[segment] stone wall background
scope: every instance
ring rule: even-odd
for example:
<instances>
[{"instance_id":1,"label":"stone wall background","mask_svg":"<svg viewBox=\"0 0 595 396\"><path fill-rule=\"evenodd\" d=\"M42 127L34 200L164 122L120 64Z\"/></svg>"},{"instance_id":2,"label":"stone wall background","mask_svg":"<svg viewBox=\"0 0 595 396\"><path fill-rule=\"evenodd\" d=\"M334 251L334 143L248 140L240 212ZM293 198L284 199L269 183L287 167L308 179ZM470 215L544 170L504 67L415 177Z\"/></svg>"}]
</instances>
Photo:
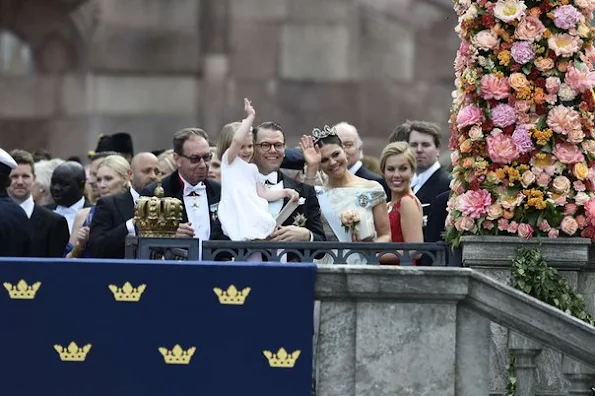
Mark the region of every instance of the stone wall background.
<instances>
[{"instance_id":1,"label":"stone wall background","mask_svg":"<svg viewBox=\"0 0 595 396\"><path fill-rule=\"evenodd\" d=\"M0 0L0 28L15 33L32 47L37 69L35 74L22 76L0 75L0 146L4 148L46 149L58 156L82 155L94 147L99 134L124 131L133 134L136 152L170 147L172 133L181 127L200 126L215 140L223 124L242 118L242 97L250 97L257 109L257 121L276 120L286 127L290 145L297 144L299 136L313 128L345 120L357 126L364 140L366 153L378 156L393 128L407 119L424 119L439 122L444 129L443 150L447 142L447 123L453 85L452 64L459 41L454 30L456 18L449 0L47 0Z\"/></svg>"}]
</instances>

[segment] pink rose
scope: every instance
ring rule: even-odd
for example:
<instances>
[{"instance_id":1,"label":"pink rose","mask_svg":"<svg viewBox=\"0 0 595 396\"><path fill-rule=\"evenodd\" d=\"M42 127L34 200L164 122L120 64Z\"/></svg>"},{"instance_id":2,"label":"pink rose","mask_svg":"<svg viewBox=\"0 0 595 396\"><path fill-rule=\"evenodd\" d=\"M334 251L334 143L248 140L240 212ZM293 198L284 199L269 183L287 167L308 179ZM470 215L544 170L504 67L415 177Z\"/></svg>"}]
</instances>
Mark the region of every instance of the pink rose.
<instances>
[{"instance_id":1,"label":"pink rose","mask_svg":"<svg viewBox=\"0 0 595 396\"><path fill-rule=\"evenodd\" d=\"M570 236L574 235L576 232L578 228L578 224L576 220L573 217L569 216L565 216L562 221L560 225L560 229L566 234Z\"/></svg>"},{"instance_id":2,"label":"pink rose","mask_svg":"<svg viewBox=\"0 0 595 396\"><path fill-rule=\"evenodd\" d=\"M460 110L457 116L457 127L460 129L472 125L476 124L480 124L482 120L482 112L480 108L474 105L468 105Z\"/></svg>"},{"instance_id":3,"label":"pink rose","mask_svg":"<svg viewBox=\"0 0 595 396\"><path fill-rule=\"evenodd\" d=\"M492 202L492 198L490 194L487 190L481 189L476 191L470 190L461 195L459 199L459 210L466 216L472 219L476 219L486 214Z\"/></svg>"},{"instance_id":4,"label":"pink rose","mask_svg":"<svg viewBox=\"0 0 595 396\"><path fill-rule=\"evenodd\" d=\"M595 140L593 140L589 139L591 140L586 140L582 142L582 148L588 152L591 156L595 156Z\"/></svg>"},{"instance_id":5,"label":"pink rose","mask_svg":"<svg viewBox=\"0 0 595 396\"><path fill-rule=\"evenodd\" d=\"M490 50L494 49L498 47L500 43L500 39L499 39L497 34L491 30L487 29L479 32L472 39L472 44L476 47L483 50Z\"/></svg>"},{"instance_id":6,"label":"pink rose","mask_svg":"<svg viewBox=\"0 0 595 396\"><path fill-rule=\"evenodd\" d=\"M533 235L533 228L530 224L523 223L518 226L518 233L520 237L526 239L530 239Z\"/></svg>"},{"instance_id":7,"label":"pink rose","mask_svg":"<svg viewBox=\"0 0 595 396\"><path fill-rule=\"evenodd\" d=\"M556 229L551 229L548 233L548 238L557 238L559 235L559 231Z\"/></svg>"},{"instance_id":8,"label":"pink rose","mask_svg":"<svg viewBox=\"0 0 595 396\"><path fill-rule=\"evenodd\" d=\"M562 105L558 105L550 110L547 117L547 125L555 132L566 135L572 130L581 130L582 126L581 123L580 114L575 110L573 108Z\"/></svg>"},{"instance_id":9,"label":"pink rose","mask_svg":"<svg viewBox=\"0 0 595 396\"><path fill-rule=\"evenodd\" d=\"M567 141L571 143L577 144L581 143L584 139L585 136L582 130L583 129L573 129L568 132L567 139Z\"/></svg>"},{"instance_id":10,"label":"pink rose","mask_svg":"<svg viewBox=\"0 0 595 396\"><path fill-rule=\"evenodd\" d=\"M512 234L517 233L519 224L515 221L513 221L509 223L507 231Z\"/></svg>"},{"instance_id":11,"label":"pink rose","mask_svg":"<svg viewBox=\"0 0 595 396\"><path fill-rule=\"evenodd\" d=\"M541 187L547 187L549 184L551 180L551 178L546 172L542 172L537 178L537 184Z\"/></svg>"},{"instance_id":12,"label":"pink rose","mask_svg":"<svg viewBox=\"0 0 595 396\"><path fill-rule=\"evenodd\" d=\"M482 223L482 227L487 230L490 230L494 228L495 224L491 221L490 221L487 220Z\"/></svg>"},{"instance_id":13,"label":"pink rose","mask_svg":"<svg viewBox=\"0 0 595 396\"><path fill-rule=\"evenodd\" d=\"M537 17L531 16L527 16L521 20L515 30L514 34L515 38L532 42L537 41L541 38L546 29L542 22Z\"/></svg>"},{"instance_id":14,"label":"pink rose","mask_svg":"<svg viewBox=\"0 0 595 396\"><path fill-rule=\"evenodd\" d=\"M503 214L503 210L501 205L497 203L493 203L490 207L487 213L487 219L492 220L496 220L501 218Z\"/></svg>"},{"instance_id":15,"label":"pink rose","mask_svg":"<svg viewBox=\"0 0 595 396\"><path fill-rule=\"evenodd\" d=\"M473 219L468 217L463 217L461 220L460 226L462 231L471 231L474 229L475 225L475 223Z\"/></svg>"},{"instance_id":16,"label":"pink rose","mask_svg":"<svg viewBox=\"0 0 595 396\"><path fill-rule=\"evenodd\" d=\"M575 204L571 203L567 203L564 207L564 215L566 215L571 216L575 214L578 209L578 206Z\"/></svg>"},{"instance_id":17,"label":"pink rose","mask_svg":"<svg viewBox=\"0 0 595 396\"><path fill-rule=\"evenodd\" d=\"M518 151L511 136L502 133L500 134L487 136L487 142L488 150L491 160L497 163L509 163L513 160L517 159L519 155Z\"/></svg>"},{"instance_id":18,"label":"pink rose","mask_svg":"<svg viewBox=\"0 0 595 396\"><path fill-rule=\"evenodd\" d=\"M582 181L578 180L573 182L573 188L578 192L582 192L586 190L586 186L585 185Z\"/></svg>"},{"instance_id":19,"label":"pink rose","mask_svg":"<svg viewBox=\"0 0 595 396\"><path fill-rule=\"evenodd\" d=\"M562 163L567 164L572 164L584 161L584 157L579 148L574 144L565 142L563 143L557 143L554 148L554 154L558 160Z\"/></svg>"},{"instance_id":20,"label":"pink rose","mask_svg":"<svg viewBox=\"0 0 595 396\"><path fill-rule=\"evenodd\" d=\"M515 109L517 112L518 113L527 113L531 108L531 104L529 101L523 100L517 100L514 105Z\"/></svg>"},{"instance_id":21,"label":"pink rose","mask_svg":"<svg viewBox=\"0 0 595 396\"><path fill-rule=\"evenodd\" d=\"M498 229L501 231L506 231L508 228L509 221L507 219L503 218L502 218L498 220Z\"/></svg>"},{"instance_id":22,"label":"pink rose","mask_svg":"<svg viewBox=\"0 0 595 396\"><path fill-rule=\"evenodd\" d=\"M582 93L595 87L595 72L591 71L583 64L578 64L578 67L575 67L574 64L570 64L567 69L565 77L565 82L569 87L578 92Z\"/></svg>"},{"instance_id":23,"label":"pink rose","mask_svg":"<svg viewBox=\"0 0 595 396\"><path fill-rule=\"evenodd\" d=\"M547 220L543 219L540 223L538 227L540 231L544 232L548 232L551 230L551 226L549 224Z\"/></svg>"},{"instance_id":24,"label":"pink rose","mask_svg":"<svg viewBox=\"0 0 595 396\"><path fill-rule=\"evenodd\" d=\"M588 221L590 225L595 226L595 198L587 201L584 205L585 213L587 217Z\"/></svg>"},{"instance_id":25,"label":"pink rose","mask_svg":"<svg viewBox=\"0 0 595 396\"><path fill-rule=\"evenodd\" d=\"M492 74L487 74L482 77L480 87L480 96L484 99L488 100L491 99L495 99L499 100L507 98L509 96L510 88L507 77L498 78Z\"/></svg>"},{"instance_id":26,"label":"pink rose","mask_svg":"<svg viewBox=\"0 0 595 396\"><path fill-rule=\"evenodd\" d=\"M548 93L557 93L560 87L561 83L561 82L560 78L556 77L550 77L546 78L546 89Z\"/></svg>"},{"instance_id":27,"label":"pink rose","mask_svg":"<svg viewBox=\"0 0 595 396\"><path fill-rule=\"evenodd\" d=\"M587 221L584 215L579 215L575 217L575 219L578 225L579 229L580 229L584 228L587 224Z\"/></svg>"},{"instance_id":28,"label":"pink rose","mask_svg":"<svg viewBox=\"0 0 595 396\"><path fill-rule=\"evenodd\" d=\"M529 170L526 170L521 176L521 184L522 184L524 188L528 188L529 186L535 182L536 178L535 174Z\"/></svg>"}]
</instances>

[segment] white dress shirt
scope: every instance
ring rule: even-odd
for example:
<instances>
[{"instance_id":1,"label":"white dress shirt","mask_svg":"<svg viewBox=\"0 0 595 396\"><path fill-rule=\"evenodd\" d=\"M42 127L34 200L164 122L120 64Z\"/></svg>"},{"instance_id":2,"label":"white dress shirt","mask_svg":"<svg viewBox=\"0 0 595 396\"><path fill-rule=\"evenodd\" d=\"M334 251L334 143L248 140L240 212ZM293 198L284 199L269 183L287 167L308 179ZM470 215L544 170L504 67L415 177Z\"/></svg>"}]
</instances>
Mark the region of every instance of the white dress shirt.
<instances>
[{"instance_id":1,"label":"white dress shirt","mask_svg":"<svg viewBox=\"0 0 595 396\"><path fill-rule=\"evenodd\" d=\"M134 225L134 217L126 221L126 226L128 231L128 235L132 236L136 236ZM137 200L139 199L140 195L137 191L130 187L129 191L131 195L133 200L133 204L136 204Z\"/></svg>"},{"instance_id":2,"label":"white dress shirt","mask_svg":"<svg viewBox=\"0 0 595 396\"><path fill-rule=\"evenodd\" d=\"M27 215L28 218L31 218L33 210L34 210L34 201L32 195L30 195L27 199L20 203L21 208L24 210Z\"/></svg>"},{"instance_id":3,"label":"white dress shirt","mask_svg":"<svg viewBox=\"0 0 595 396\"><path fill-rule=\"evenodd\" d=\"M272 172L266 175L263 175L268 182L265 186L268 190L273 191L280 191L284 189L284 185L283 180L278 181L278 172ZM282 209L284 203L284 199L280 199L275 201L269 201L268 208L270 214L275 218L276 218Z\"/></svg>"},{"instance_id":4,"label":"white dress shirt","mask_svg":"<svg viewBox=\"0 0 595 396\"><path fill-rule=\"evenodd\" d=\"M84 207L85 200L83 196L81 199L69 207L61 206L63 205L58 205L54 211L56 213L61 215L66 218L68 225L70 234L72 231L73 225L76 214Z\"/></svg>"},{"instance_id":5,"label":"white dress shirt","mask_svg":"<svg viewBox=\"0 0 595 396\"><path fill-rule=\"evenodd\" d=\"M188 220L191 224L195 232L194 238L197 238L201 240L209 240L211 231L210 224L210 213L206 190L206 186L202 182L194 186L184 180L180 174L180 178L184 185L184 197L183 195L184 204ZM187 195L191 192L195 192L199 195L193 196Z\"/></svg>"},{"instance_id":6,"label":"white dress shirt","mask_svg":"<svg viewBox=\"0 0 595 396\"><path fill-rule=\"evenodd\" d=\"M356 163L349 168L349 172L352 174L355 174L363 165L362 161L360 160L359 159Z\"/></svg>"},{"instance_id":7,"label":"white dress shirt","mask_svg":"<svg viewBox=\"0 0 595 396\"><path fill-rule=\"evenodd\" d=\"M419 174L416 173L413 177L411 181L411 186L414 194L416 194L427 181L440 167L440 164L437 160L432 166L423 172Z\"/></svg>"}]
</instances>

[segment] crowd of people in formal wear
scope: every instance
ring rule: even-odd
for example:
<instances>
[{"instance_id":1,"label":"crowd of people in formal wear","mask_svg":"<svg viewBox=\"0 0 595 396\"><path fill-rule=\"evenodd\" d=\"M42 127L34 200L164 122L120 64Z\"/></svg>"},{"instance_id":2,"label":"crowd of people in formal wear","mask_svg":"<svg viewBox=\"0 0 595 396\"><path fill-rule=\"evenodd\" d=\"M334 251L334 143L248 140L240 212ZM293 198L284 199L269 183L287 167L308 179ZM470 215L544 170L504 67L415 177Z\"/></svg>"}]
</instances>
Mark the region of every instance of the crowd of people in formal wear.
<instances>
[{"instance_id":1,"label":"crowd of people in formal wear","mask_svg":"<svg viewBox=\"0 0 595 396\"><path fill-rule=\"evenodd\" d=\"M152 196L158 183L162 186L165 196L178 198L183 204L183 216L174 237L205 240L272 241L404 242L409 243L441 241L447 212L450 179L449 172L440 165L441 130L437 124L424 121L408 121L394 129L379 158L364 155L362 139L355 126L345 122L313 129L311 134L302 136L298 147L287 147L285 131L280 124L270 121L255 124L256 110L249 100L244 99L244 120L225 125L214 142L201 128L186 128L173 133L171 149L134 154L131 136L125 133L102 136L85 166L77 157L63 161L42 152L31 153L18 149L7 152L0 148L0 256L33 257L104 258L124 258L126 237L138 233L134 217L135 204L140 196ZM386 256L380 262L398 264L397 256ZM348 262L361 263L362 257L351 255ZM320 257L319 263L332 262L331 256Z\"/></svg>"}]
</instances>

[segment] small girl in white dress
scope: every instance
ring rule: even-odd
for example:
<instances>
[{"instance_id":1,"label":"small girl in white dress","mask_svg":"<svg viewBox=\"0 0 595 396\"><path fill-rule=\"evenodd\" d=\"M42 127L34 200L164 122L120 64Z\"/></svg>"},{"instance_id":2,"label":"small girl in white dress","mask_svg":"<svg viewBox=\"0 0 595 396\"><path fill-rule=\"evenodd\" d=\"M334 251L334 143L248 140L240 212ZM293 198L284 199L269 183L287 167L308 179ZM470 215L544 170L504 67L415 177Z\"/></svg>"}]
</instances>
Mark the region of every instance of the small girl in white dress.
<instances>
[{"instance_id":1,"label":"small girl in white dress","mask_svg":"<svg viewBox=\"0 0 595 396\"><path fill-rule=\"evenodd\" d=\"M265 178L258 170L255 164L250 163L254 150L251 128L255 117L255 111L248 99L244 99L244 109L247 115L233 135L231 142L223 136L219 136L218 150L221 160L221 198L218 209L218 215L224 234L234 241L261 240L270 236L277 226L275 218L269 213L268 202L286 198L293 200L299 200L299 195L294 189L285 189L278 191L270 191L265 188Z\"/></svg>"}]
</instances>

